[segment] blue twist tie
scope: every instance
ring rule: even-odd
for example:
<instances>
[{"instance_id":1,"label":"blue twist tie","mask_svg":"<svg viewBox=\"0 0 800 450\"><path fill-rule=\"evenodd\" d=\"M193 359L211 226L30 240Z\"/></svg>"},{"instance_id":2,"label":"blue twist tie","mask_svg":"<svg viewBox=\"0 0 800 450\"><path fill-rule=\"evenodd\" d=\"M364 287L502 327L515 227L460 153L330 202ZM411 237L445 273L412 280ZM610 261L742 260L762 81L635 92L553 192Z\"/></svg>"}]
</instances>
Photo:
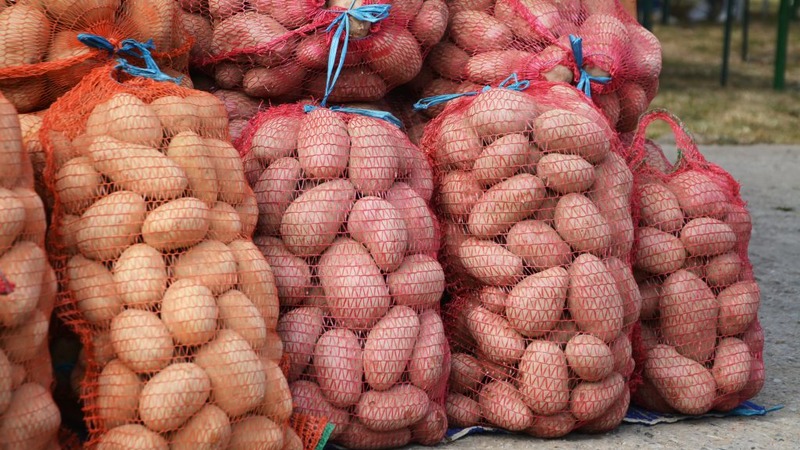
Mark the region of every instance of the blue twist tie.
<instances>
[{"instance_id":1,"label":"blue twist tie","mask_svg":"<svg viewBox=\"0 0 800 450\"><path fill-rule=\"evenodd\" d=\"M335 28L328 57L326 86L325 93L320 105L325 107L328 97L334 88L337 81L343 68L348 47L348 43L350 35L350 17L360 21L368 22L373 24L389 17L389 12L392 6L388 4L376 4L363 6L353 9L356 0L353 1L347 10L332 10L328 11L338 15L325 30L329 32ZM339 49L339 43L343 34L345 36L337 66L336 56Z\"/></svg>"},{"instance_id":2,"label":"blue twist tie","mask_svg":"<svg viewBox=\"0 0 800 450\"><path fill-rule=\"evenodd\" d=\"M580 73L580 77L577 86L578 89L583 91L587 97L591 98L591 83L592 81L603 84L607 84L613 78L609 77L591 76L583 67L582 38L571 35L569 36L575 61Z\"/></svg>"},{"instance_id":3,"label":"blue twist tie","mask_svg":"<svg viewBox=\"0 0 800 450\"><path fill-rule=\"evenodd\" d=\"M114 68L123 71L133 76L149 78L158 81L169 81L179 84L183 77L172 77L162 72L153 58L151 52L155 47L151 39L144 43L131 39L126 39L122 41L119 49L115 49L112 43L106 39L100 36L91 34L82 33L78 35L78 40L89 47L108 51L112 54L124 54L136 57L142 59L145 63L145 67L139 67L131 64L123 58L117 58L118 65Z\"/></svg>"},{"instance_id":4,"label":"blue twist tie","mask_svg":"<svg viewBox=\"0 0 800 450\"><path fill-rule=\"evenodd\" d=\"M455 99L463 97L475 96L482 92L485 92L493 88L490 85L484 86L480 92L476 91L467 92L463 93L447 94L438 95L424 98L419 100L413 105L415 110L424 110L436 105L448 102ZM519 81L516 73L512 73L511 75L501 82L497 87L517 91L522 91L530 87L530 80ZM512 80L514 82L509 84Z\"/></svg>"},{"instance_id":5,"label":"blue twist tie","mask_svg":"<svg viewBox=\"0 0 800 450\"><path fill-rule=\"evenodd\" d=\"M403 126L402 122L396 117L389 112L339 106L331 106L327 108L332 111L345 113L356 114L386 121L398 128L402 128ZM318 107L314 105L304 105L304 112L308 113L323 106Z\"/></svg>"}]
</instances>

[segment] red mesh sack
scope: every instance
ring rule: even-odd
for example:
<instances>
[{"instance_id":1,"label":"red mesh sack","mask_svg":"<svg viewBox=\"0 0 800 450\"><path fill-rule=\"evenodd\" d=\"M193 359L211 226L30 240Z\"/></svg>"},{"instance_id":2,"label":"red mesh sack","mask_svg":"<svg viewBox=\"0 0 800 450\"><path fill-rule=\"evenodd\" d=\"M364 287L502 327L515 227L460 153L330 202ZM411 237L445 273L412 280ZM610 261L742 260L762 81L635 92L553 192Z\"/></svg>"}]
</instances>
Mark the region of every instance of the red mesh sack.
<instances>
[{"instance_id":1,"label":"red mesh sack","mask_svg":"<svg viewBox=\"0 0 800 450\"><path fill-rule=\"evenodd\" d=\"M617 138L600 111L580 92L562 83L521 83L486 90L451 102L426 128L421 148L433 158L436 177L435 207L443 223L442 259L454 299L447 309L446 326L453 353L446 409L451 426L466 427L480 424L545 437L558 437L575 430L587 432L609 431L620 423L629 403L633 362L630 336L638 320L641 298L629 264L634 235L630 204L633 177Z\"/></svg>"},{"instance_id":2,"label":"red mesh sack","mask_svg":"<svg viewBox=\"0 0 800 450\"><path fill-rule=\"evenodd\" d=\"M57 447L61 415L52 396L53 374L48 343L48 332L51 314L56 300L56 277L44 250L46 223L43 203L33 188L32 168L22 143L22 135L17 113L9 101L0 94L0 196L0 448L44 448Z\"/></svg>"},{"instance_id":3,"label":"red mesh sack","mask_svg":"<svg viewBox=\"0 0 800 450\"><path fill-rule=\"evenodd\" d=\"M211 94L183 88L175 83L131 75L108 66L93 70L74 89L54 103L45 116L40 134L47 158L46 180L56 199L49 239L59 280L59 316L80 336L84 349L84 374L80 387L90 447L111 448L281 448L288 440L291 394L281 368L282 344L276 331L279 307L274 274L251 238L258 214L255 197L247 184L239 155L228 139L228 123L223 104ZM158 73L126 68L133 73L149 74L165 81ZM149 69L155 66L143 51Z\"/></svg>"},{"instance_id":4,"label":"red mesh sack","mask_svg":"<svg viewBox=\"0 0 800 450\"><path fill-rule=\"evenodd\" d=\"M517 72L523 79L557 81L573 84L590 94L612 123L625 132L635 129L636 121L656 95L661 64L661 49L657 38L631 18L617 0L560 1L550 0L524 0L468 1L449 1L450 19L448 37L433 48L426 59L429 82L421 81L423 97L445 93L473 91L475 85L496 85L510 73ZM439 108L428 111L433 116L441 112ZM581 39L573 42L571 35Z\"/></svg>"},{"instance_id":5,"label":"red mesh sack","mask_svg":"<svg viewBox=\"0 0 800 450\"><path fill-rule=\"evenodd\" d=\"M219 87L227 89L237 88L254 97L297 100L304 92L321 99L325 92L329 50L330 46L348 46L339 84L329 99L334 102L369 101L381 99L392 87L408 82L420 71L425 51L441 39L447 25L448 10L443 0L301 0L290 2L270 0L245 1L241 0L202 2L190 0L180 0L185 27L197 38L191 53L197 64L212 72ZM380 7L391 5L387 12Z\"/></svg>"},{"instance_id":6,"label":"red mesh sack","mask_svg":"<svg viewBox=\"0 0 800 450\"><path fill-rule=\"evenodd\" d=\"M644 384L635 397L636 403L655 410L695 415L711 410L728 411L757 394L762 388L765 376L763 358L764 335L758 320L760 294L747 253L752 226L750 215L740 195L738 183L723 169L705 159L680 121L665 111L655 111L644 116L633 142L634 152L647 153L643 164L637 169L635 195L639 210L634 266L642 295L642 352L636 360L643 368ZM655 120L663 120L673 128L679 153L678 163L670 164L661 152L653 152L653 146L646 144L644 137L647 126ZM659 168L666 163L669 170Z\"/></svg>"},{"instance_id":7,"label":"red mesh sack","mask_svg":"<svg viewBox=\"0 0 800 450\"><path fill-rule=\"evenodd\" d=\"M282 308L278 327L289 362L288 375L296 414L326 418L333 426L330 441L349 448L398 448L410 442L431 445L440 442L447 428L443 405L449 366L449 351L438 306L444 289L444 273L436 258L439 247L439 225L429 205L433 189L432 171L427 159L394 124L369 115L382 115L372 110L329 109L307 104L289 104L268 109L254 118L237 144L243 156L246 173L258 200L259 216L254 240L272 266Z\"/></svg>"}]
</instances>

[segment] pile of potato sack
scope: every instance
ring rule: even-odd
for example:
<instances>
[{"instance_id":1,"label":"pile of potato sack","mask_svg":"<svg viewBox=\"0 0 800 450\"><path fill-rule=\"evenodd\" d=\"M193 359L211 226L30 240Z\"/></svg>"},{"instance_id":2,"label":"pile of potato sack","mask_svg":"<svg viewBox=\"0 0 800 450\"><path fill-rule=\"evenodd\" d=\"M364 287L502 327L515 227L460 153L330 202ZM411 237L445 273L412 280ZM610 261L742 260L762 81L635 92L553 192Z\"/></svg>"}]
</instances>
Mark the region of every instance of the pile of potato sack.
<instances>
[{"instance_id":1,"label":"pile of potato sack","mask_svg":"<svg viewBox=\"0 0 800 450\"><path fill-rule=\"evenodd\" d=\"M136 0L0 0L0 316L0 448L223 449L312 450L325 441L353 449L397 448L410 443L437 445L449 428L485 426L551 439L573 433L604 433L620 425L630 404L661 412L695 415L732 409L759 392L764 382L763 334L758 318L760 295L747 254L752 225L735 179L704 158L678 119L662 111L645 113L657 91L661 62L660 44L613 0ZM644 132L656 119L672 125L681 157L672 163ZM54 371L49 350L72 336L81 342L80 357ZM63 412L79 401L84 429L73 430Z\"/></svg>"}]
</instances>

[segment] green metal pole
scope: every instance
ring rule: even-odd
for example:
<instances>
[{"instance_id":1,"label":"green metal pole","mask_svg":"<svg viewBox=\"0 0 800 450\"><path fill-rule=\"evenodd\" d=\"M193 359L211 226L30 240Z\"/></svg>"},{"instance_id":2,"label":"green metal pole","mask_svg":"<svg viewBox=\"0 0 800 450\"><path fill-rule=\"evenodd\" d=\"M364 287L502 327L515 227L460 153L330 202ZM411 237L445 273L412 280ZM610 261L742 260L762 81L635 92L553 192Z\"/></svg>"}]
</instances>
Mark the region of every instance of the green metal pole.
<instances>
[{"instance_id":1,"label":"green metal pole","mask_svg":"<svg viewBox=\"0 0 800 450\"><path fill-rule=\"evenodd\" d=\"M775 69L773 87L776 91L785 89L785 76L787 55L788 39L790 16L790 0L781 0L780 3L778 18L778 29L776 50L775 63Z\"/></svg>"},{"instance_id":2,"label":"green metal pole","mask_svg":"<svg viewBox=\"0 0 800 450\"><path fill-rule=\"evenodd\" d=\"M662 0L662 5L661 24L664 25L668 25L669 23L669 18L671 11L670 4L670 0Z\"/></svg>"},{"instance_id":3,"label":"green metal pole","mask_svg":"<svg viewBox=\"0 0 800 450\"><path fill-rule=\"evenodd\" d=\"M741 57L743 61L747 61L748 57L749 43L750 3L750 0L744 0L743 4L742 29L742 38Z\"/></svg>"},{"instance_id":4,"label":"green metal pole","mask_svg":"<svg viewBox=\"0 0 800 450\"><path fill-rule=\"evenodd\" d=\"M734 19L733 14L733 2L736 0L728 0L727 2L725 26L724 27L724 35L722 63L721 77L720 82L723 87L727 85L729 76L729 64L731 44L731 40L732 24Z\"/></svg>"},{"instance_id":5,"label":"green metal pole","mask_svg":"<svg viewBox=\"0 0 800 450\"><path fill-rule=\"evenodd\" d=\"M642 25L648 30L652 31L652 20L653 0L645 0L641 3L643 3L643 16Z\"/></svg>"}]
</instances>

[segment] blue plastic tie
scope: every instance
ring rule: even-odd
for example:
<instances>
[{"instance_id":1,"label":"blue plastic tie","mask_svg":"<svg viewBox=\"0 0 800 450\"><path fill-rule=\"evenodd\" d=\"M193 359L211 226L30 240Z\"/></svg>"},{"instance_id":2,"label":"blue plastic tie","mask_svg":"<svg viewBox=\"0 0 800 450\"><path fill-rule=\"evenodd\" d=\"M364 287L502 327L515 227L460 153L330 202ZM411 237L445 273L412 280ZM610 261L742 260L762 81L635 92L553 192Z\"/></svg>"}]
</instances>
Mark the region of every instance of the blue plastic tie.
<instances>
[{"instance_id":1,"label":"blue plastic tie","mask_svg":"<svg viewBox=\"0 0 800 450\"><path fill-rule=\"evenodd\" d=\"M348 43L350 35L350 23L349 18L351 17L357 20L374 24L388 17L392 5L386 4L375 4L362 6L354 9L355 0L353 1L347 10L331 10L327 11L338 15L325 30L329 32L335 28L328 57L326 85L325 93L320 106L324 107L330 94L334 88L343 68L348 47ZM337 65L336 57L339 49L339 43L344 34L344 38L340 54Z\"/></svg>"},{"instance_id":2,"label":"blue plastic tie","mask_svg":"<svg viewBox=\"0 0 800 450\"><path fill-rule=\"evenodd\" d=\"M355 108L339 106L331 106L326 109L337 112L356 114L381 120L388 122L398 128L402 128L403 126L402 122L396 117L390 113L385 111L379 111L359 108ZM306 105L304 107L305 114L319 108L327 108L322 106Z\"/></svg>"},{"instance_id":3,"label":"blue plastic tie","mask_svg":"<svg viewBox=\"0 0 800 450\"><path fill-rule=\"evenodd\" d=\"M595 82L603 84L607 84L611 81L612 77L603 77L590 75L583 67L582 38L571 35L569 36L574 58L577 66L580 72L580 77L576 87L582 91L590 98L592 97L591 90L591 82Z\"/></svg>"},{"instance_id":4,"label":"blue plastic tie","mask_svg":"<svg viewBox=\"0 0 800 450\"><path fill-rule=\"evenodd\" d=\"M436 105L448 102L461 97L475 96L482 92L485 92L493 88L486 84L479 93L479 91L472 91L463 93L445 94L438 95L424 98L419 100L413 105L415 110L424 110ZM522 91L530 87L530 81L527 80L519 81L516 73L512 73L511 75L501 82L497 87L517 91Z\"/></svg>"},{"instance_id":5,"label":"blue plastic tie","mask_svg":"<svg viewBox=\"0 0 800 450\"><path fill-rule=\"evenodd\" d=\"M172 77L161 71L156 62L153 58L151 52L155 47L153 41L149 40L144 43L131 39L126 39L121 42L121 45L117 50L112 43L105 38L97 35L82 33L77 36L78 40L89 47L105 50L112 54L125 54L142 59L145 63L145 67L139 67L131 64L123 58L116 58L118 64L115 69L123 71L133 76L149 78L158 81L164 82L168 81L179 84L184 76Z\"/></svg>"}]
</instances>

